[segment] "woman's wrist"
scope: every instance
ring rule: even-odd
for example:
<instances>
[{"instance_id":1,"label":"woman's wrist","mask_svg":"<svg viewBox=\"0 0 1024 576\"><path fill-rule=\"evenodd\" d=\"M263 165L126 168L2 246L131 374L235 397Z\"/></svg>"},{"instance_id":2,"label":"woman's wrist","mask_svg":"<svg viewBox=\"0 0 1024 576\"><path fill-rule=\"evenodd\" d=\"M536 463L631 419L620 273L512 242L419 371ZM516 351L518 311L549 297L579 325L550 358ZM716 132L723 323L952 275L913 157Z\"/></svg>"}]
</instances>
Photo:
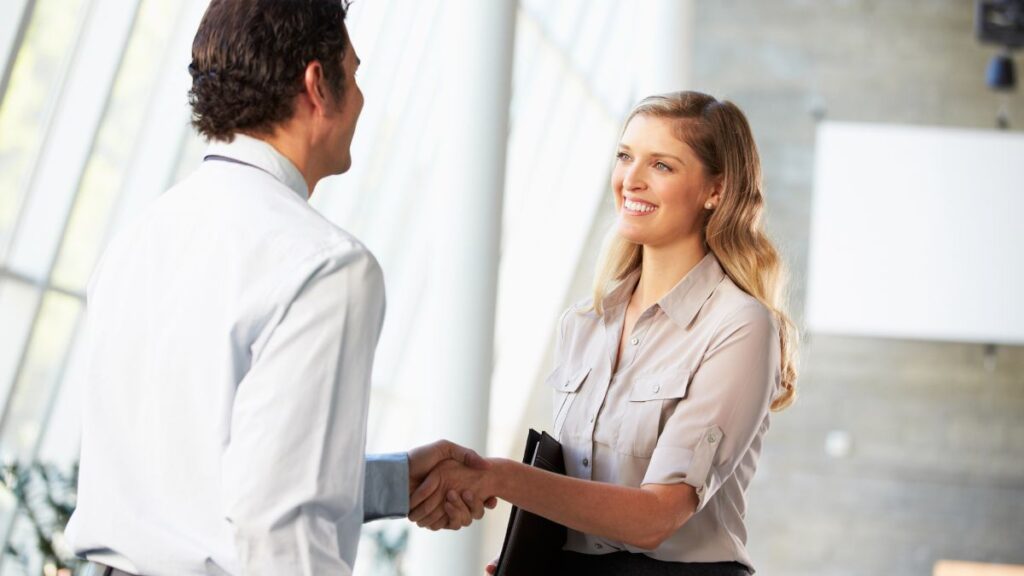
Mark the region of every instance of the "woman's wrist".
<instances>
[{"instance_id":1,"label":"woman's wrist","mask_svg":"<svg viewBox=\"0 0 1024 576\"><path fill-rule=\"evenodd\" d=\"M508 501L508 488L511 478L515 473L515 467L518 463L508 459L502 458L488 458L490 466L486 474L487 487L489 494Z\"/></svg>"}]
</instances>

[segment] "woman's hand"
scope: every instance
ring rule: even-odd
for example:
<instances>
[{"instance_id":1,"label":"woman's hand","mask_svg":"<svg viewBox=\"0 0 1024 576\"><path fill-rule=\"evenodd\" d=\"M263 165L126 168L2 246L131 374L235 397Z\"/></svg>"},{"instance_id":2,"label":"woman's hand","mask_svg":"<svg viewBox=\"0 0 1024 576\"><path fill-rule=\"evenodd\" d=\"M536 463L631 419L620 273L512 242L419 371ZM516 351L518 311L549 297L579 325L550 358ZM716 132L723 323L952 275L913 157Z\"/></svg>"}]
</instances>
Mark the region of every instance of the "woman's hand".
<instances>
[{"instance_id":1,"label":"woman's hand","mask_svg":"<svg viewBox=\"0 0 1024 576\"><path fill-rule=\"evenodd\" d=\"M453 461L446 461L437 465L411 495L409 519L422 527L434 529L446 527L446 518L452 516L459 517L461 512L468 509L474 519L482 517L484 507L493 508L496 502L490 470L465 467Z\"/></svg>"},{"instance_id":2,"label":"woman's hand","mask_svg":"<svg viewBox=\"0 0 1024 576\"><path fill-rule=\"evenodd\" d=\"M500 558L495 558L486 565L485 569L485 573L489 575L494 575L497 570L497 565Z\"/></svg>"},{"instance_id":3,"label":"woman's hand","mask_svg":"<svg viewBox=\"0 0 1024 576\"><path fill-rule=\"evenodd\" d=\"M445 462L450 466L464 466L470 468L485 469L489 467L489 462L474 451L445 440L441 440L412 450L408 453L409 463L410 502L412 495L438 489L440 484L433 487L424 485L429 475L440 463ZM497 499L482 501L474 499L471 493L469 498L459 499L457 493L453 497L450 493L441 507L446 514L429 524L419 524L432 530L447 529L456 530L470 525L473 520L479 520L484 515L484 508L495 508Z\"/></svg>"}]
</instances>

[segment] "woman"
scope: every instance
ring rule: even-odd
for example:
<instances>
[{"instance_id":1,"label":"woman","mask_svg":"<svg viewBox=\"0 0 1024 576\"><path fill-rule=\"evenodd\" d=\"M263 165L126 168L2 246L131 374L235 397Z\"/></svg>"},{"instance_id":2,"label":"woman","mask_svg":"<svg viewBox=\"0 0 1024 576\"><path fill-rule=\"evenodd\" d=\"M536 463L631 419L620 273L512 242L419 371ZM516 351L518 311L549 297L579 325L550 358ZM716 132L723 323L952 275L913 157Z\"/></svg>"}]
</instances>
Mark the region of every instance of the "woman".
<instances>
[{"instance_id":1,"label":"woman","mask_svg":"<svg viewBox=\"0 0 1024 576\"><path fill-rule=\"evenodd\" d=\"M411 519L427 527L444 521L441 499L467 487L478 496L496 496L570 528L562 559L562 573L623 574L744 575L754 571L745 547L745 493L756 468L772 411L790 405L795 395L794 328L781 305L783 282L780 259L759 225L763 207L759 156L746 118L736 106L694 91L645 98L628 116L619 145L611 182L618 216L597 274L593 299L562 315L554 371L546 380L555 392L554 436L562 442L568 476L558 476L507 459L492 459L487 471L461 471L446 466L413 497Z\"/></svg>"}]
</instances>

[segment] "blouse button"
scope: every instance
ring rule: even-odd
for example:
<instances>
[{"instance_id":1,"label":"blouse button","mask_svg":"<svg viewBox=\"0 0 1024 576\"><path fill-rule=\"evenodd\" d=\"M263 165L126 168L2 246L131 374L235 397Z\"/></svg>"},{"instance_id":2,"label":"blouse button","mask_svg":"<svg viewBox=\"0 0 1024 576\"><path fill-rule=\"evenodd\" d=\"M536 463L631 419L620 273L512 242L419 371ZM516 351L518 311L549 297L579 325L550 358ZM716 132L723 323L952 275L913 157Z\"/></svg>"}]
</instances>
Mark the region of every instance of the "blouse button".
<instances>
[{"instance_id":1,"label":"blouse button","mask_svg":"<svg viewBox=\"0 0 1024 576\"><path fill-rule=\"evenodd\" d=\"M588 467L589 465L589 459L585 457L584 459L583 457L582 463L584 467Z\"/></svg>"},{"instance_id":2,"label":"blouse button","mask_svg":"<svg viewBox=\"0 0 1024 576\"><path fill-rule=\"evenodd\" d=\"M639 338L634 337L634 338L631 339L631 342L634 346L639 344Z\"/></svg>"},{"instance_id":3,"label":"blouse button","mask_svg":"<svg viewBox=\"0 0 1024 576\"><path fill-rule=\"evenodd\" d=\"M710 432L708 436L708 441L709 443L713 443L717 442L717 436L714 432Z\"/></svg>"},{"instance_id":4,"label":"blouse button","mask_svg":"<svg viewBox=\"0 0 1024 576\"><path fill-rule=\"evenodd\" d=\"M660 390L660 385L658 384L654 384L652 387L652 392L654 393L658 393Z\"/></svg>"}]
</instances>

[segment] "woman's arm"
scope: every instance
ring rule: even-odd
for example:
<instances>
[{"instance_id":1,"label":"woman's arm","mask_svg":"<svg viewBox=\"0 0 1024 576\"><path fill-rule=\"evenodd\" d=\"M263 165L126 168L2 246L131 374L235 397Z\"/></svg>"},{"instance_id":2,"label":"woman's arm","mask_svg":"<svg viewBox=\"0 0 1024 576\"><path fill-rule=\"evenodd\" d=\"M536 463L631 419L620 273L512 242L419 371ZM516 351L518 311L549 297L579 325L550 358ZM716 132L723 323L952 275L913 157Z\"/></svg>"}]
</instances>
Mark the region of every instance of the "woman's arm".
<instances>
[{"instance_id":1,"label":"woman's arm","mask_svg":"<svg viewBox=\"0 0 1024 576\"><path fill-rule=\"evenodd\" d=\"M409 518L422 526L431 526L444 517L445 509L468 491L477 499L496 496L522 508L578 531L621 542L642 549L654 549L683 525L695 512L698 500L694 487L686 484L649 484L636 488L579 479L552 473L506 459L494 458L488 470L472 470L446 465L439 466L411 497Z\"/></svg>"}]
</instances>

